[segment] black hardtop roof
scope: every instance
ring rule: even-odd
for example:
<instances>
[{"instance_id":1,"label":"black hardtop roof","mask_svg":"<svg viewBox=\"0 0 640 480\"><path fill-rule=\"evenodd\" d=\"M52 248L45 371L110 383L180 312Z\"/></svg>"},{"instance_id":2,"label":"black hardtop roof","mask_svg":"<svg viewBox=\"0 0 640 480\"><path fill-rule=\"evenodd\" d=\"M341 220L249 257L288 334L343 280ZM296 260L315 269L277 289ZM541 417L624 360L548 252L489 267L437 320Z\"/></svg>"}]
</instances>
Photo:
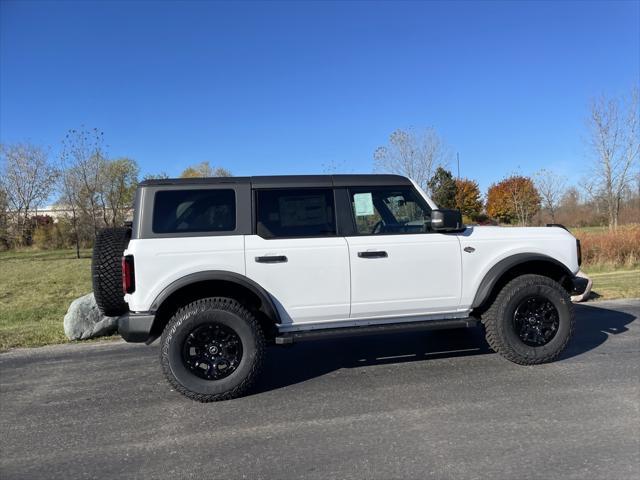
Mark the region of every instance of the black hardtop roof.
<instances>
[{"instance_id":1,"label":"black hardtop roof","mask_svg":"<svg viewBox=\"0 0 640 480\"><path fill-rule=\"evenodd\" d=\"M301 187L305 188L314 187L372 186L399 185L410 185L411 181L403 176L391 174L341 174L339 175L287 175L240 177L219 177L164 179L145 180L140 182L139 186L164 186L197 185L242 184L250 184L252 188L268 188Z\"/></svg>"}]
</instances>

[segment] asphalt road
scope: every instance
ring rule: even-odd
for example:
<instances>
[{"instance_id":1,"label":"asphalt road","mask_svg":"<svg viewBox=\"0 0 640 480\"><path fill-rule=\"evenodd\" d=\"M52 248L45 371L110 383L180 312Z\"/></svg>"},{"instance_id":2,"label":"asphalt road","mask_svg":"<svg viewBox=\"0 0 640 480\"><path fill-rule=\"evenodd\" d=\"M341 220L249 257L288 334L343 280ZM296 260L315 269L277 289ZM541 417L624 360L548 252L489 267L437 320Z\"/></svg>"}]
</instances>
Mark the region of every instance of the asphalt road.
<instances>
[{"instance_id":1,"label":"asphalt road","mask_svg":"<svg viewBox=\"0 0 640 480\"><path fill-rule=\"evenodd\" d=\"M1 446L0 473L1 479L76 478L260 478L473 479L477 478L606 479L640 478L640 320L640 300L586 304L577 308L577 333L564 357L556 363L534 367L515 366L489 351L478 329L403 334L303 343L287 349L269 349L266 370L256 390L248 397L215 404L195 404L170 389L159 372L158 347L111 342L17 350L0 355Z\"/></svg>"}]
</instances>

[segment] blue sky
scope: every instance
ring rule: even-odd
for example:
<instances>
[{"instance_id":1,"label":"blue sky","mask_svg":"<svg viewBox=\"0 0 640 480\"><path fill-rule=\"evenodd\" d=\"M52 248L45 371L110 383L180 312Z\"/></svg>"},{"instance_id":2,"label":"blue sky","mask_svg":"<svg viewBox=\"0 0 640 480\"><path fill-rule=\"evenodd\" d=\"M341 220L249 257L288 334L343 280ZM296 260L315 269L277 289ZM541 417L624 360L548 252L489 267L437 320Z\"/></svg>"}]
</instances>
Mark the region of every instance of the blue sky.
<instances>
[{"instance_id":1,"label":"blue sky","mask_svg":"<svg viewBox=\"0 0 640 480\"><path fill-rule=\"evenodd\" d=\"M461 159L461 175L478 180L483 187L517 169L526 174L543 167L553 168L577 181L586 159L584 136L588 101L599 94L621 95L640 79L640 2L392 2L264 2L242 3L182 2L19 2L2 0L0 14L0 141L8 143L27 140L50 147L54 158L66 130L84 125L103 129L110 157L128 156L137 160L144 172L164 171L175 176L187 165L205 160L231 169L236 175L322 173L325 165L334 165L344 172L370 172L373 167L372 153L397 128L434 126Z\"/></svg>"}]
</instances>

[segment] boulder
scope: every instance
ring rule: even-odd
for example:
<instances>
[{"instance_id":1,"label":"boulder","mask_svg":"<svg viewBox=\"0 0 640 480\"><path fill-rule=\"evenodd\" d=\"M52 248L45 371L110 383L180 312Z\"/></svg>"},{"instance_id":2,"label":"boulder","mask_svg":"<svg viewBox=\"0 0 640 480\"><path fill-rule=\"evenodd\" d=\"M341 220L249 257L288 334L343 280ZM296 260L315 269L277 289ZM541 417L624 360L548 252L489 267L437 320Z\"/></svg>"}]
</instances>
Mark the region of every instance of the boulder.
<instances>
[{"instance_id":1,"label":"boulder","mask_svg":"<svg viewBox=\"0 0 640 480\"><path fill-rule=\"evenodd\" d=\"M72 340L81 340L103 336L110 335L116 332L118 323L118 317L108 317L103 315L100 311L96 303L93 293L91 293L76 299L72 302L64 318L64 331L66 336Z\"/></svg>"},{"instance_id":2,"label":"boulder","mask_svg":"<svg viewBox=\"0 0 640 480\"><path fill-rule=\"evenodd\" d=\"M571 297L571 301L575 303L586 301L590 298L591 291L593 283L591 279L581 270L576 274L576 276L588 279L588 283L584 293L580 295L576 295Z\"/></svg>"}]
</instances>

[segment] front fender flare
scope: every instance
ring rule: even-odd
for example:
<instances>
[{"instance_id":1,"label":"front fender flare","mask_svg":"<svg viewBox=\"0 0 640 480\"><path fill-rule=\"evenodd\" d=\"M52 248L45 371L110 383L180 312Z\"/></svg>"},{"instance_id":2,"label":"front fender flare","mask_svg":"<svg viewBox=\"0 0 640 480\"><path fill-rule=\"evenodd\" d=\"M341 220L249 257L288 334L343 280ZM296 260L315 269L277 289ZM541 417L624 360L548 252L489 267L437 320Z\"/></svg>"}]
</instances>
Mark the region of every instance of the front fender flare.
<instances>
[{"instance_id":1,"label":"front fender flare","mask_svg":"<svg viewBox=\"0 0 640 480\"><path fill-rule=\"evenodd\" d=\"M503 259L498 262L486 273L477 290L472 304L472 308L477 308L483 304L489 297L495 285L502 276L509 270L516 266L530 262L545 262L561 268L569 278L573 277L572 272L561 262L552 257L543 254L529 253L519 253Z\"/></svg>"}]
</instances>

